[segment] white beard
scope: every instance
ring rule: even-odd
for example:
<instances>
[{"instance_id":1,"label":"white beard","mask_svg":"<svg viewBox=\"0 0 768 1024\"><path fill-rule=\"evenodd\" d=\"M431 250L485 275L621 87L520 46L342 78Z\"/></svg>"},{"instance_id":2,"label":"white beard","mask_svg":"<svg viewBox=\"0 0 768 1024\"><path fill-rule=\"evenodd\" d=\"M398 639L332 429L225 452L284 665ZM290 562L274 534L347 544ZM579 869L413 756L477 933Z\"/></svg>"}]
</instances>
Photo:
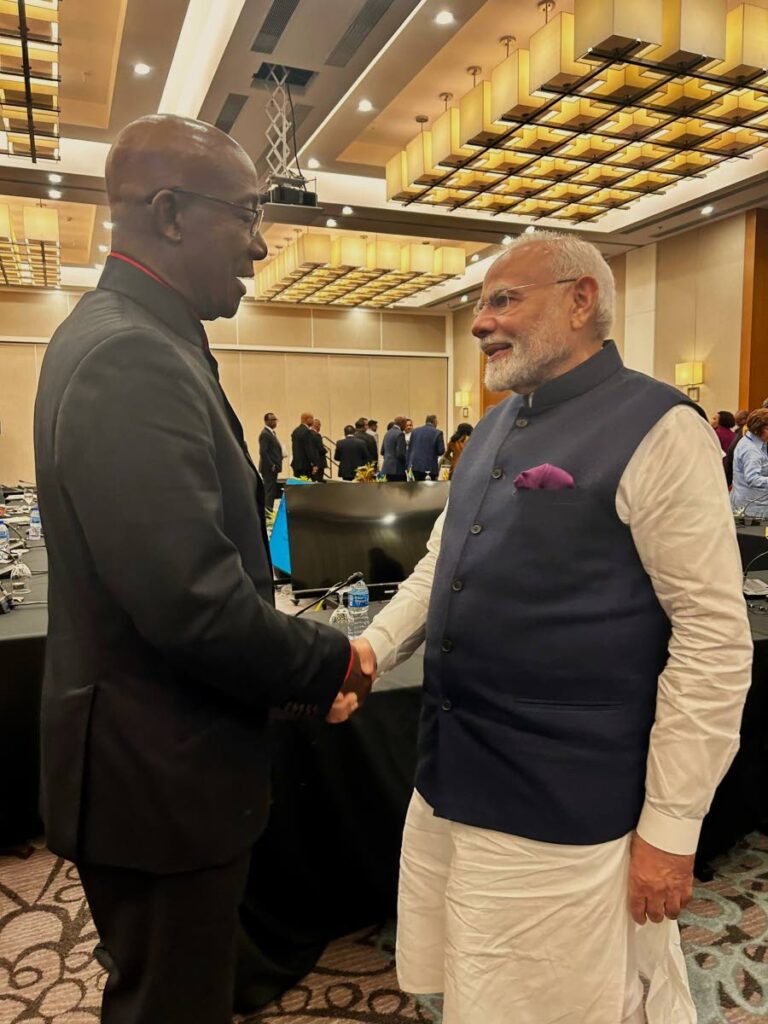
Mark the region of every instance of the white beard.
<instances>
[{"instance_id":1,"label":"white beard","mask_svg":"<svg viewBox=\"0 0 768 1024\"><path fill-rule=\"evenodd\" d=\"M485 387L492 391L530 391L551 377L548 371L563 361L571 353L568 344L554 339L551 318L545 318L526 335L517 335L512 338L512 347L504 351L493 360L487 360L485 367Z\"/></svg>"}]
</instances>

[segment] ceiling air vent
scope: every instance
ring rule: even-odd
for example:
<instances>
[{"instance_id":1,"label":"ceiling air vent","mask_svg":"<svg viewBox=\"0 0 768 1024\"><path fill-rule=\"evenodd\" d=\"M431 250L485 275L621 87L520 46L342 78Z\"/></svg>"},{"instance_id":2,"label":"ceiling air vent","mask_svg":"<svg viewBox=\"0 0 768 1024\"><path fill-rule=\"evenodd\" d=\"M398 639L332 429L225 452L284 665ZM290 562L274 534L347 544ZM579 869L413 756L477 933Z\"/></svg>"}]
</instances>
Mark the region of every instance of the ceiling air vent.
<instances>
[{"instance_id":1,"label":"ceiling air vent","mask_svg":"<svg viewBox=\"0 0 768 1024\"><path fill-rule=\"evenodd\" d=\"M282 68L284 67L288 74L287 82L293 88L305 88L314 76L316 72L311 70L296 68L285 65L277 65L264 62L253 76L251 85L256 88L263 83L274 84L270 76L271 69L275 67Z\"/></svg>"},{"instance_id":2,"label":"ceiling air vent","mask_svg":"<svg viewBox=\"0 0 768 1024\"><path fill-rule=\"evenodd\" d=\"M226 133L230 132L248 97L246 95L230 93L223 105L219 115L215 123L215 126Z\"/></svg>"},{"instance_id":3,"label":"ceiling air vent","mask_svg":"<svg viewBox=\"0 0 768 1024\"><path fill-rule=\"evenodd\" d=\"M259 32L253 41L251 48L253 52L269 54L273 53L278 42L286 29L287 25L299 4L300 0L274 0L270 8Z\"/></svg>"},{"instance_id":4,"label":"ceiling air vent","mask_svg":"<svg viewBox=\"0 0 768 1024\"><path fill-rule=\"evenodd\" d=\"M369 34L376 26L382 17L391 6L391 0L367 0L358 14L351 23L326 60L326 65L340 68L344 68L359 49Z\"/></svg>"}]
</instances>

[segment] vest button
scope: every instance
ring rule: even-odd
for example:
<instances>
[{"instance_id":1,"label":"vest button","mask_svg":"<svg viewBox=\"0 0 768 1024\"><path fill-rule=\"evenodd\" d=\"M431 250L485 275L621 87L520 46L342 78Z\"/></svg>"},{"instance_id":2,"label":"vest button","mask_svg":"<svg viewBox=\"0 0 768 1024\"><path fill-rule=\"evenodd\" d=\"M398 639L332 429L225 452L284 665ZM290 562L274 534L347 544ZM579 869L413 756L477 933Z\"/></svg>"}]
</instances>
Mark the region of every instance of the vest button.
<instances>
[{"instance_id":1,"label":"vest button","mask_svg":"<svg viewBox=\"0 0 768 1024\"><path fill-rule=\"evenodd\" d=\"M462 580L457 579L452 582L452 590L455 592L459 592L463 589L464 585Z\"/></svg>"},{"instance_id":2,"label":"vest button","mask_svg":"<svg viewBox=\"0 0 768 1024\"><path fill-rule=\"evenodd\" d=\"M442 710L447 712L452 710L452 703L448 698L442 702Z\"/></svg>"},{"instance_id":3,"label":"vest button","mask_svg":"<svg viewBox=\"0 0 768 1024\"><path fill-rule=\"evenodd\" d=\"M483 529L482 525L475 523L470 529L470 534L477 535L481 533Z\"/></svg>"},{"instance_id":4,"label":"vest button","mask_svg":"<svg viewBox=\"0 0 768 1024\"><path fill-rule=\"evenodd\" d=\"M450 653L453 649L453 643L449 638L444 638L441 643L441 651L444 653Z\"/></svg>"},{"instance_id":5,"label":"vest button","mask_svg":"<svg viewBox=\"0 0 768 1024\"><path fill-rule=\"evenodd\" d=\"M497 467L493 469L491 476L492 475L493 480L497 480L503 477L503 471L501 468Z\"/></svg>"},{"instance_id":6,"label":"vest button","mask_svg":"<svg viewBox=\"0 0 768 1024\"><path fill-rule=\"evenodd\" d=\"M516 427L523 428L527 426L529 422L526 418L518 418L515 422Z\"/></svg>"}]
</instances>

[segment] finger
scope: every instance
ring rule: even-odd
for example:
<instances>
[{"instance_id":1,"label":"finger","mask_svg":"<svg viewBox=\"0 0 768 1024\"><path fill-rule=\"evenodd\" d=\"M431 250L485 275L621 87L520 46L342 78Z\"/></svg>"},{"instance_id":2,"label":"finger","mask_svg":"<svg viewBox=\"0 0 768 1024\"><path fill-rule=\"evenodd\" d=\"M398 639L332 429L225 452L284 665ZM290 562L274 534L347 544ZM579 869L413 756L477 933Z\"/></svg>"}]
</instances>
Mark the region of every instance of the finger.
<instances>
[{"instance_id":1,"label":"finger","mask_svg":"<svg viewBox=\"0 0 768 1024\"><path fill-rule=\"evenodd\" d=\"M665 914L668 919L673 920L677 920L681 912L681 903L680 898L676 895L668 897L665 901Z\"/></svg>"},{"instance_id":2,"label":"finger","mask_svg":"<svg viewBox=\"0 0 768 1024\"><path fill-rule=\"evenodd\" d=\"M693 890L691 885L689 885L684 892L680 901L681 909L685 909L689 904L693 897Z\"/></svg>"},{"instance_id":3,"label":"finger","mask_svg":"<svg viewBox=\"0 0 768 1024\"><path fill-rule=\"evenodd\" d=\"M659 923L663 921L665 916L665 907L664 900L656 895L646 899L646 913L649 920L654 923Z\"/></svg>"},{"instance_id":4,"label":"finger","mask_svg":"<svg viewBox=\"0 0 768 1024\"><path fill-rule=\"evenodd\" d=\"M630 913L635 923L642 926L646 923L646 901L644 897L636 895L630 897L629 905Z\"/></svg>"}]
</instances>

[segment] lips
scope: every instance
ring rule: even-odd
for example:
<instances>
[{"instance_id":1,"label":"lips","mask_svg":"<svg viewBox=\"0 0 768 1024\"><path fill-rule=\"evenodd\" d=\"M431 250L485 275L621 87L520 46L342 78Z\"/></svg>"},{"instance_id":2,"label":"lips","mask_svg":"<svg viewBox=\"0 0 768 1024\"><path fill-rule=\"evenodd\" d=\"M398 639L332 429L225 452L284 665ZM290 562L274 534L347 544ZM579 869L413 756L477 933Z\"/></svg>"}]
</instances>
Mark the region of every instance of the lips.
<instances>
[{"instance_id":1,"label":"lips","mask_svg":"<svg viewBox=\"0 0 768 1024\"><path fill-rule=\"evenodd\" d=\"M498 342L492 342L482 347L487 360L491 360L500 353L508 350L512 347L510 343Z\"/></svg>"}]
</instances>

